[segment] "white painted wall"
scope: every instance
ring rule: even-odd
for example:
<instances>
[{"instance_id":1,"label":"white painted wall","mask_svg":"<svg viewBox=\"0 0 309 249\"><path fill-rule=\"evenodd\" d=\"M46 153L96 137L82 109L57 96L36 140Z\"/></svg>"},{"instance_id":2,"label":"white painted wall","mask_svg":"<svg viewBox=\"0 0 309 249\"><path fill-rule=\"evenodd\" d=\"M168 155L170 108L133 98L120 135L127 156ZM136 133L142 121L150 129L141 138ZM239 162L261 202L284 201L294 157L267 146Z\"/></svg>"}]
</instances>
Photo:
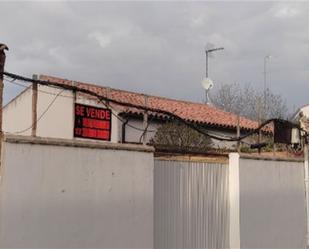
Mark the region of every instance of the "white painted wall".
<instances>
[{"instance_id":1,"label":"white painted wall","mask_svg":"<svg viewBox=\"0 0 309 249\"><path fill-rule=\"evenodd\" d=\"M37 115L38 120L37 125L37 136L54 138L79 139L73 137L74 119L74 105L73 92L46 86L38 85L38 92ZM30 87L29 89L17 97L6 106L4 108L3 121L4 131L12 133L23 130L26 128L31 127L32 123L32 90ZM120 138L119 128L120 122L113 114L112 119L112 127L111 142L119 142ZM90 105L100 107L106 107L103 105L94 100L90 100L78 95L76 102L82 104ZM31 135L31 128L26 131L18 134L21 135ZM45 112L48 106L53 102L47 112ZM112 110L115 115L117 110Z\"/></svg>"},{"instance_id":2,"label":"white painted wall","mask_svg":"<svg viewBox=\"0 0 309 249\"><path fill-rule=\"evenodd\" d=\"M52 139L48 140L42 146L29 138L33 144L27 144L18 139L19 143L11 142L5 142L2 164L2 172L0 192L0 248L153 248L153 167L154 161L152 151L139 145L138 149L145 148L145 151L138 151L131 146L129 151L127 145L117 145L110 143L96 142L105 145L105 149L94 148L93 143L88 142L93 148L81 147L77 144L73 147L75 141L71 140L64 146L56 146ZM84 141L82 146L88 146Z\"/></svg>"},{"instance_id":3,"label":"white painted wall","mask_svg":"<svg viewBox=\"0 0 309 249\"><path fill-rule=\"evenodd\" d=\"M240 215L239 219L240 223L240 248L306 248L306 230L305 191L303 162L282 161L270 160L261 160L240 158L239 163L239 203Z\"/></svg>"},{"instance_id":4,"label":"white painted wall","mask_svg":"<svg viewBox=\"0 0 309 249\"><path fill-rule=\"evenodd\" d=\"M32 92L31 88L28 88L7 104L3 109L3 128L4 132L9 133L13 133L24 130L25 129L31 127L32 123L31 109L32 107ZM26 131L19 134L30 135L31 135L31 128Z\"/></svg>"},{"instance_id":5,"label":"white painted wall","mask_svg":"<svg viewBox=\"0 0 309 249\"><path fill-rule=\"evenodd\" d=\"M136 119L130 118L128 123L129 125L126 125L126 142L131 142L138 143L140 140L140 138L144 131L140 131L129 126L130 124L131 125L140 129L144 129L143 123L143 119ZM217 148L220 149L225 148L229 148L229 149L233 148L238 144L235 142L222 141L211 139L213 148ZM156 132L151 132L149 131L156 130L163 124L159 122L150 121L147 134L146 140L148 143L150 139L154 137L155 133ZM209 133L216 135L228 137L236 137L236 130L235 132L231 131L219 131L215 129L210 129ZM119 128L120 133L121 132L121 128Z\"/></svg>"},{"instance_id":6,"label":"white painted wall","mask_svg":"<svg viewBox=\"0 0 309 249\"><path fill-rule=\"evenodd\" d=\"M229 156L229 196L229 215L230 219L229 224L229 247L232 249L240 249L240 207L239 192L240 194L239 185L239 154L237 153L230 153Z\"/></svg>"},{"instance_id":7,"label":"white painted wall","mask_svg":"<svg viewBox=\"0 0 309 249\"><path fill-rule=\"evenodd\" d=\"M137 143L140 142L140 138L143 133L143 131L138 130L131 127L129 125L136 127L143 130L144 128L143 124L143 120L133 119L131 118L126 126L126 142L133 142ZM148 129L149 131L156 130L161 124L157 122L150 122ZM155 135L155 132L147 132L146 137L146 141L149 142L151 138ZM143 141L142 139L141 142Z\"/></svg>"},{"instance_id":8,"label":"white painted wall","mask_svg":"<svg viewBox=\"0 0 309 249\"><path fill-rule=\"evenodd\" d=\"M37 123L37 136L45 137L60 138L72 139L73 137L74 118L73 95L72 91L64 91L61 89L38 85L38 100L37 107L38 119L54 99L56 98L55 101L48 110Z\"/></svg>"},{"instance_id":9,"label":"white painted wall","mask_svg":"<svg viewBox=\"0 0 309 249\"><path fill-rule=\"evenodd\" d=\"M241 156L237 153L231 153L229 156L229 197L230 201L229 205L230 225L230 248L263 248L267 249L272 248L306 248L306 228L305 191L303 162L299 161L285 161L281 159L264 159L260 157L247 157Z\"/></svg>"},{"instance_id":10,"label":"white painted wall","mask_svg":"<svg viewBox=\"0 0 309 249\"><path fill-rule=\"evenodd\" d=\"M37 109L38 109L37 136L44 137L74 139L80 140L81 138L73 138L74 118L74 103L73 92L46 86L39 85ZM32 89L28 89L27 91L8 104L4 109L4 130L12 133L31 127L32 121ZM139 143L143 131L137 130L129 126L136 127L140 129L144 129L143 120L130 118L127 126L126 124L126 142ZM117 110L113 109L111 142L117 143L121 141L122 135L122 122L115 116L118 114ZM83 95L77 94L76 103L84 104L93 106L106 108L106 106L94 99L85 98ZM237 144L234 142L229 142L213 140L213 146L216 148L231 148ZM216 130L211 130L210 132L221 135L236 137L236 132L224 132ZM155 130L162 124L151 120L147 130ZM147 143L155 134L155 132L147 132ZM26 132L20 133L22 135L31 135L31 129L28 129ZM54 99L55 100L46 113L45 111ZM56 99L54 98L59 94L59 95Z\"/></svg>"}]
</instances>

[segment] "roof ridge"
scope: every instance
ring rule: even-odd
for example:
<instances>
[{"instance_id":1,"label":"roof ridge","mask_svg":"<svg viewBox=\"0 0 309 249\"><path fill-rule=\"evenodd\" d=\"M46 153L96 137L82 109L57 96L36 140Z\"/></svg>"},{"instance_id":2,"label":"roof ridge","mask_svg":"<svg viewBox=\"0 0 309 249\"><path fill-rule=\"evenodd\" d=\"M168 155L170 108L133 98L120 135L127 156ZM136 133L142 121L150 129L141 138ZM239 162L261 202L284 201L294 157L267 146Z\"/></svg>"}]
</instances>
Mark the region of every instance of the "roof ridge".
<instances>
[{"instance_id":1,"label":"roof ridge","mask_svg":"<svg viewBox=\"0 0 309 249\"><path fill-rule=\"evenodd\" d=\"M201 103L178 99L168 98L170 97L159 96L148 94L143 93L139 92L135 92L133 91L116 88L107 86L103 86L92 83L76 81L58 77L45 75L40 75L40 76L49 78L53 78L58 79L63 81L74 82L78 84L81 84L95 87L100 88L107 88L112 90L119 91L132 94L142 95L150 97L160 98L162 99L173 100L181 102L196 104L199 104L204 105Z\"/></svg>"},{"instance_id":2,"label":"roof ridge","mask_svg":"<svg viewBox=\"0 0 309 249\"><path fill-rule=\"evenodd\" d=\"M174 101L181 102L187 104L191 104L198 105L205 108L205 107L220 111L230 115L237 116L237 114L235 113L229 112L217 107L208 105L209 104L205 104L198 102L196 102L174 98L168 98L170 97L152 95L143 93L126 90L111 87L107 86L103 86L92 83L76 81L58 77L46 75L40 75L40 77L53 78L56 80L66 81L70 82L74 82L78 84L94 87L101 89L108 89L125 93L137 95L142 95L144 96L156 98L164 100ZM240 116L241 119L243 119L251 121L256 122L256 121L243 116Z\"/></svg>"},{"instance_id":3,"label":"roof ridge","mask_svg":"<svg viewBox=\"0 0 309 249\"><path fill-rule=\"evenodd\" d=\"M152 99L151 101L153 105L160 109L161 108L172 112L177 111L179 116L190 121L197 122L201 122L209 125L213 125L223 128L221 127L233 128L237 127L237 121L236 123L237 113L228 112L217 107L201 103L184 100L180 100L166 97L158 96L142 93L135 92L131 91L104 86L98 85L91 83L76 81L57 77L53 76L44 75L40 75L40 80L53 81L57 81L61 84L65 85L67 84L71 84L83 86L90 89L94 91L101 92L108 90L113 94L118 95L118 97L124 98L126 101L131 102L132 98L137 100L144 96L147 96ZM240 125L241 129L254 129L258 127L258 122L243 116L239 116L240 118ZM176 110L172 110L170 106L178 106Z\"/></svg>"}]
</instances>

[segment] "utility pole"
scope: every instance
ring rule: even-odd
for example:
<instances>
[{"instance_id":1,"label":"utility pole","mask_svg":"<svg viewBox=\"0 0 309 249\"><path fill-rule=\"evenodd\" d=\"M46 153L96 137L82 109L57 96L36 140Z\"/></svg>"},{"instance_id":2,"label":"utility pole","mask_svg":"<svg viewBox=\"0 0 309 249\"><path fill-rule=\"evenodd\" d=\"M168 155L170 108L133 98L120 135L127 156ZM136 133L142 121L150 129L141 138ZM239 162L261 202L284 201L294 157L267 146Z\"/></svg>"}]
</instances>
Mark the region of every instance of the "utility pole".
<instances>
[{"instance_id":1,"label":"utility pole","mask_svg":"<svg viewBox=\"0 0 309 249\"><path fill-rule=\"evenodd\" d=\"M6 57L5 52L4 50L8 50L8 48L5 44L1 44L0 42L0 109L1 107L0 114L0 161L2 157L2 144L3 136L2 121L3 103L3 90L4 86L3 81L3 76L5 61ZM1 165L1 160L0 162L0 167Z\"/></svg>"},{"instance_id":2,"label":"utility pole","mask_svg":"<svg viewBox=\"0 0 309 249\"><path fill-rule=\"evenodd\" d=\"M263 100L263 104L261 99L261 101L259 101L259 127L267 118L267 98L266 94L267 88L267 75L266 66L267 60L271 58L271 55L268 55L264 57L264 81ZM258 135L258 142L260 145L262 138L262 131L260 128ZM261 149L259 146L258 153L261 154ZM275 150L273 147L273 151Z\"/></svg>"},{"instance_id":3,"label":"utility pole","mask_svg":"<svg viewBox=\"0 0 309 249\"><path fill-rule=\"evenodd\" d=\"M264 118L263 116L264 122L267 118L266 119L267 102L267 98L266 94L267 88L267 69L266 71L267 60L271 59L271 55L268 55L264 57L264 73L263 71L264 75L264 99L263 114Z\"/></svg>"},{"instance_id":4,"label":"utility pole","mask_svg":"<svg viewBox=\"0 0 309 249\"><path fill-rule=\"evenodd\" d=\"M260 97L259 96L258 107L258 128L262 123L261 119L262 120L261 114L263 113L261 113L262 109L262 101ZM262 136L262 131L263 130L259 129L258 138L258 144L261 144ZM258 150L258 154L261 154L261 147L259 146Z\"/></svg>"}]
</instances>

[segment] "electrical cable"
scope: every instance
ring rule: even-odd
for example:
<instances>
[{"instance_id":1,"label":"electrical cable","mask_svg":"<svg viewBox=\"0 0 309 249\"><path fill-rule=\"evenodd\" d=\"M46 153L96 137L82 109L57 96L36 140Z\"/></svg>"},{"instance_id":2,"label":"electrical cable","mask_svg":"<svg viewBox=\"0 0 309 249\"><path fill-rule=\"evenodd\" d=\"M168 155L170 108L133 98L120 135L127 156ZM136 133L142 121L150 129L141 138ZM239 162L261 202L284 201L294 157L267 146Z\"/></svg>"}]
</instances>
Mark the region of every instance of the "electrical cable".
<instances>
[{"instance_id":1,"label":"electrical cable","mask_svg":"<svg viewBox=\"0 0 309 249\"><path fill-rule=\"evenodd\" d=\"M32 86L27 86L17 82L6 79L3 79L8 83L13 84L24 88L25 89L30 87ZM54 96L58 94L56 93L54 93L39 89L36 90L39 92L40 92L51 95L55 95ZM72 98L73 100L73 97L64 95L58 95L61 97ZM58 89L60 88L56 88L54 89Z\"/></svg>"},{"instance_id":2,"label":"electrical cable","mask_svg":"<svg viewBox=\"0 0 309 249\"><path fill-rule=\"evenodd\" d=\"M40 80L36 80L18 75L6 72L3 73L3 74L13 79L16 79L27 82L31 82L43 85L50 85L56 87L62 88L68 90L73 90L97 97L101 101L107 101L112 102L119 105L124 106L140 109L153 112L160 113L167 115L181 122L202 134L209 137L217 140L226 141L239 141L257 132L267 124L274 120L269 120L261 125L256 129L243 136L239 137L224 138L212 135L203 131L199 128L186 120L171 112L159 109L142 106L130 103L120 101L108 98L100 95L87 89L74 86L64 85L60 83L56 82L44 81Z\"/></svg>"},{"instance_id":3,"label":"electrical cable","mask_svg":"<svg viewBox=\"0 0 309 249\"><path fill-rule=\"evenodd\" d=\"M145 133L153 133L157 131L158 130L148 130L149 125L149 121L148 124L146 128L145 129L139 128L128 123L126 125L129 127L138 131L142 131L143 132L139 140L140 142ZM115 109L110 105L102 101L99 101L106 107L112 109L112 115L117 118L120 122L124 123L125 122L123 119L113 112ZM24 88L27 88L30 87L16 82L13 80L3 79L7 82ZM58 94L46 91L45 91L38 89L37 91L51 95L56 95ZM73 99L73 97L64 95L59 95L60 97L64 97ZM153 118L153 115L151 115L150 122ZM215 136L218 134L216 134L211 133ZM229 136L223 135L227 138Z\"/></svg>"},{"instance_id":4,"label":"electrical cable","mask_svg":"<svg viewBox=\"0 0 309 249\"><path fill-rule=\"evenodd\" d=\"M26 88L30 87L28 86L26 86L22 84L15 82L13 82L17 79L14 79L13 81L5 79L7 82L11 84L13 84ZM138 131L144 132L145 129L139 128L132 125L128 123L126 125L129 127ZM124 123L124 120L116 114L113 112L112 111L112 115L116 117L117 119L123 123ZM100 100L99 100L102 104L111 109L115 111L116 110L109 105L108 105L104 102ZM37 91L44 93L52 95L56 95L57 94L53 93L37 89L39 90ZM145 132L149 133L153 133L157 131L153 129L152 130L148 130ZM74 98L70 96L60 95L61 97ZM54 87L58 89L62 87Z\"/></svg>"},{"instance_id":5,"label":"electrical cable","mask_svg":"<svg viewBox=\"0 0 309 249\"><path fill-rule=\"evenodd\" d=\"M168 111L163 110L154 108L150 108L130 103L123 102L105 97L98 94L87 89L81 88L75 87L77 86L72 86L64 85L60 83L47 81L37 80L6 72L2 73L11 78L16 79L27 82L31 82L39 84L44 85L52 86L62 88L68 90L73 90L97 97L99 100L103 101L108 101L122 106L126 106L130 107L144 110L148 110L152 112L161 113L170 116L175 119L187 125L208 137L219 140L232 141L238 141L234 139L236 138L229 139L221 138L214 136L208 134L200 130L199 128L178 116Z\"/></svg>"},{"instance_id":6,"label":"electrical cable","mask_svg":"<svg viewBox=\"0 0 309 249\"><path fill-rule=\"evenodd\" d=\"M99 102L100 102L106 107L111 109L112 111L112 115L116 117L117 119L123 123L125 123L125 121L120 117L116 114L113 112L116 112L114 108L110 105L107 103L103 101L99 100ZM132 125L128 123L126 123L126 127L127 126L134 129L138 131L140 131L144 132L145 129L139 128ZM156 130L148 130L147 132L151 133L156 132Z\"/></svg>"},{"instance_id":7,"label":"electrical cable","mask_svg":"<svg viewBox=\"0 0 309 249\"><path fill-rule=\"evenodd\" d=\"M115 109L109 105L101 101L102 104L111 109L112 109L112 115L117 118L117 119L123 123L125 122L119 115L115 114ZM25 89L30 87L17 82L5 79L5 81L11 84L12 84L25 88ZM140 131L144 132L144 129L136 127L128 123L126 125L129 127L138 131ZM47 94L56 96L58 94L54 93L38 89L37 91ZM59 97L64 97L74 99L74 97L63 95L59 95ZM156 130L147 130L147 133L152 133L156 132ZM60 88L56 88L54 89L58 89Z\"/></svg>"},{"instance_id":8,"label":"electrical cable","mask_svg":"<svg viewBox=\"0 0 309 249\"><path fill-rule=\"evenodd\" d=\"M235 137L225 138L217 136L212 135L202 130L197 126L175 114L169 111L164 110L160 109L147 107L140 105L124 102L106 97L87 89L80 87L66 85L56 82L37 80L29 78L15 74L7 72L3 72L3 74L13 79L14 79L26 82L30 82L39 84L43 85L52 86L60 88L67 90L71 90L76 91L96 97L101 101L110 102L119 105L138 109L151 112L164 114L174 119L179 121L193 129L202 134L213 139L223 141L228 141L232 142L239 141L258 132L260 130L266 125L278 119L271 119L264 122L259 127L244 135L239 137Z\"/></svg>"},{"instance_id":9,"label":"electrical cable","mask_svg":"<svg viewBox=\"0 0 309 249\"><path fill-rule=\"evenodd\" d=\"M148 131L148 129L150 122L152 119L152 118L149 120L147 120L147 124L144 130L139 139L140 144L142 141L142 139Z\"/></svg>"},{"instance_id":10,"label":"electrical cable","mask_svg":"<svg viewBox=\"0 0 309 249\"><path fill-rule=\"evenodd\" d=\"M157 131L158 130L152 129L154 130L148 130L149 122L146 128L144 129L136 127L128 123L126 125L129 127L138 131L142 131L143 132L139 140L140 142L145 133L153 133ZM112 115L117 118L117 119L123 123L125 122L123 119L113 112L115 109L110 105L102 101L99 101L106 107L112 109ZM31 87L15 82L15 80L11 80L5 79L8 83L13 84L25 88ZM38 89L39 92L45 93L51 95L56 95L58 94L54 93ZM64 95L59 95L59 96L73 99L73 97ZM227 138L230 136L224 135L226 139ZM151 119L150 122L153 118L153 116L151 116ZM215 134L211 134L215 136L217 135ZM59 89L58 87L57 89Z\"/></svg>"},{"instance_id":11,"label":"electrical cable","mask_svg":"<svg viewBox=\"0 0 309 249\"><path fill-rule=\"evenodd\" d=\"M14 132L10 132L8 133L18 134L23 133L33 128L33 126L39 122L48 111L55 102L56 100L64 90L63 90L59 92L49 104L47 107L38 118L35 122L30 125L32 126L29 126L29 127L19 131Z\"/></svg>"}]
</instances>

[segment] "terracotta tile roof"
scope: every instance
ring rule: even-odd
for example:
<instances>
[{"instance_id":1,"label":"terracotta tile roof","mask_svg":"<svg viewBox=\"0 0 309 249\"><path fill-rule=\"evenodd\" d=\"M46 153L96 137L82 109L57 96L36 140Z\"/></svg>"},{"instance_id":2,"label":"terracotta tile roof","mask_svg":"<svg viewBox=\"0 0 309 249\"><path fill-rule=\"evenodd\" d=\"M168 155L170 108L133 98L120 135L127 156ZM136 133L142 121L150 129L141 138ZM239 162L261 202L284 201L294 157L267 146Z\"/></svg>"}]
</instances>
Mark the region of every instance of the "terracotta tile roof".
<instances>
[{"instance_id":1,"label":"terracotta tile roof","mask_svg":"<svg viewBox=\"0 0 309 249\"><path fill-rule=\"evenodd\" d=\"M221 128L236 129L237 123L237 115L232 113L227 112L212 106L204 104L172 99L161 97L153 96L132 92L121 90L85 83L73 81L45 75L41 75L40 78L42 80L61 83L67 85L73 85L96 92L96 93L118 101L126 102L144 106L146 98L148 103L147 106L153 108L159 109L171 112L190 122L194 122L209 126ZM240 127L244 130L251 130L258 127L258 122L242 117L240 117ZM140 114L143 112L137 109L117 106L117 111L135 114ZM94 97L86 96L90 99Z\"/></svg>"}]
</instances>

